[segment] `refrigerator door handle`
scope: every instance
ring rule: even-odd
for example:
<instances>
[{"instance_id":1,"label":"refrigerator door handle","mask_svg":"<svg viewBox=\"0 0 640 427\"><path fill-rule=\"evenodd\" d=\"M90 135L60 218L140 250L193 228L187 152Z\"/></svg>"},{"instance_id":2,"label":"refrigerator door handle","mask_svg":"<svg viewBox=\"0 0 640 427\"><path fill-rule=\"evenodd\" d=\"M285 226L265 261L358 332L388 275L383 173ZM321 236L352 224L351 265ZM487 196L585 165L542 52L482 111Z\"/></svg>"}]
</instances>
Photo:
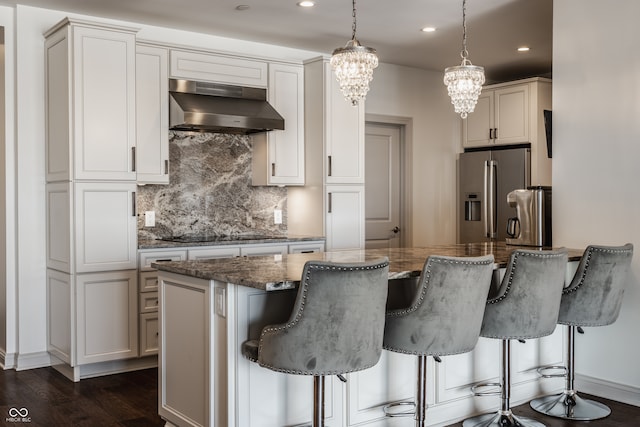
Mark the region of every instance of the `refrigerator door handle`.
<instances>
[{"instance_id":1,"label":"refrigerator door handle","mask_svg":"<svg viewBox=\"0 0 640 427\"><path fill-rule=\"evenodd\" d=\"M484 161L483 194L483 212L482 214L484 230L484 236L489 238L489 224L488 226L489 210L488 208L490 201L488 198L489 171L490 165L490 161Z\"/></svg>"},{"instance_id":2,"label":"refrigerator door handle","mask_svg":"<svg viewBox=\"0 0 640 427\"><path fill-rule=\"evenodd\" d=\"M485 189L486 193L485 198L486 202L485 207L486 211L485 219L486 237L494 240L497 236L497 205L496 197L497 187L496 189L497 161L491 160L486 162L485 175Z\"/></svg>"}]
</instances>

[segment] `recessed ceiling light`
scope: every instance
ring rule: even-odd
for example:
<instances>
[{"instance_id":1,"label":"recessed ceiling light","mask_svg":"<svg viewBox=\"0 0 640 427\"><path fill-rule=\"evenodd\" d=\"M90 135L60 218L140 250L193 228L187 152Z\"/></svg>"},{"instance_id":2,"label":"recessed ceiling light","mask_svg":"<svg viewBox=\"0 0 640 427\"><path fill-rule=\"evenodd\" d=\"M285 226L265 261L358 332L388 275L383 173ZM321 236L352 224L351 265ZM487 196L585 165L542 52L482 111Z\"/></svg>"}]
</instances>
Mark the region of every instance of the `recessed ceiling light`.
<instances>
[{"instance_id":1,"label":"recessed ceiling light","mask_svg":"<svg viewBox=\"0 0 640 427\"><path fill-rule=\"evenodd\" d=\"M431 27L427 26L428 27L424 27L420 30L423 32L435 32L436 30L436 28L435 27Z\"/></svg>"},{"instance_id":2,"label":"recessed ceiling light","mask_svg":"<svg viewBox=\"0 0 640 427\"><path fill-rule=\"evenodd\" d=\"M239 11L244 11L250 9L250 6L248 5L243 4L236 6L236 8L235 9Z\"/></svg>"},{"instance_id":3,"label":"recessed ceiling light","mask_svg":"<svg viewBox=\"0 0 640 427\"><path fill-rule=\"evenodd\" d=\"M518 46L517 51L522 52L526 52L530 50L530 48L526 46L521 46L523 47L519 47Z\"/></svg>"},{"instance_id":4,"label":"recessed ceiling light","mask_svg":"<svg viewBox=\"0 0 640 427\"><path fill-rule=\"evenodd\" d=\"M311 0L305 0L297 2L297 5L301 7L313 7L315 4L315 2Z\"/></svg>"}]
</instances>

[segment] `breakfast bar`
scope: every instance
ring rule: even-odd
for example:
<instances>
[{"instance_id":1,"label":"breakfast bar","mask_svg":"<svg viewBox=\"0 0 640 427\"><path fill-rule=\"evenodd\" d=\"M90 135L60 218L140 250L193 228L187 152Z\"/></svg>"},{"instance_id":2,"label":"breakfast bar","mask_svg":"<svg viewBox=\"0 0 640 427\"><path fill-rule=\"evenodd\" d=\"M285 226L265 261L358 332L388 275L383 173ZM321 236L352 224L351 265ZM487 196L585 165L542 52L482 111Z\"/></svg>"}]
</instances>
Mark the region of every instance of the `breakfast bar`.
<instances>
[{"instance_id":1,"label":"breakfast bar","mask_svg":"<svg viewBox=\"0 0 640 427\"><path fill-rule=\"evenodd\" d=\"M309 260L340 262L360 262L389 257L389 301L402 297L402 289L418 277L428 255L471 257L493 254L495 259L495 280L497 284L515 246L508 246L503 243L475 243L415 248L397 248L204 260L159 262L153 265L159 270L160 304L159 413L169 426L294 426L309 423L312 377L279 375L243 358L239 350L244 340L257 338L265 325L286 322L291 311L304 265ZM411 356L383 351L380 362L371 369L347 375L346 384L334 377L326 379L326 426L400 426L409 419L386 419L382 407L390 402L413 401L416 362ZM496 407L495 399L473 399L469 387L479 382L492 380L498 377L498 347L495 342L481 338L472 353L444 357L441 364L429 359L429 424L442 425L455 422L469 415ZM553 335L517 345L514 351L518 354L513 369L513 401L522 401L562 388L561 380L540 380L534 370L538 367L563 363L562 332L558 328ZM582 250L569 250L568 278L572 275Z\"/></svg>"}]
</instances>

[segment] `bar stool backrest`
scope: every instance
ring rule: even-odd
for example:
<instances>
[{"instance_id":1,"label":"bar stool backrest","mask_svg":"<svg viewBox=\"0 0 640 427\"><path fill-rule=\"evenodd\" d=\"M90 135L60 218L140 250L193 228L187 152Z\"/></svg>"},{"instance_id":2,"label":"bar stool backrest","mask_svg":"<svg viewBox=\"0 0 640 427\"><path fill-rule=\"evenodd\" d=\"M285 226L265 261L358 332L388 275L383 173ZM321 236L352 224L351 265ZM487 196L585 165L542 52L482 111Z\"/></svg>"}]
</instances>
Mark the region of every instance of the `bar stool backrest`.
<instances>
[{"instance_id":1,"label":"bar stool backrest","mask_svg":"<svg viewBox=\"0 0 640 427\"><path fill-rule=\"evenodd\" d=\"M415 294L409 307L388 311L385 329L384 348L392 351L410 354L439 356L463 353L472 350L477 343L486 300L488 295L494 264L493 255L479 257L457 257L431 256L426 259Z\"/></svg>"},{"instance_id":2,"label":"bar stool backrest","mask_svg":"<svg viewBox=\"0 0 640 427\"><path fill-rule=\"evenodd\" d=\"M586 248L571 283L563 292L558 323L573 326L604 326L615 322L619 314L625 287L629 279L629 273L633 252L633 245L629 243L623 246L599 246L591 245Z\"/></svg>"},{"instance_id":3,"label":"bar stool backrest","mask_svg":"<svg viewBox=\"0 0 640 427\"><path fill-rule=\"evenodd\" d=\"M383 258L371 262L350 264L313 261L306 262L292 313L287 323L264 327L259 341L258 364L273 370L292 374L309 375L334 375L366 369L376 364L381 354L384 329L385 307L388 289L388 258Z\"/></svg>"},{"instance_id":4,"label":"bar stool backrest","mask_svg":"<svg viewBox=\"0 0 640 427\"><path fill-rule=\"evenodd\" d=\"M517 249L512 252L505 274L496 296L487 301L480 335L484 337L502 339L527 339L541 337L553 333L557 322L560 302L566 271L568 255L566 249L552 250L537 250Z\"/></svg>"}]
</instances>

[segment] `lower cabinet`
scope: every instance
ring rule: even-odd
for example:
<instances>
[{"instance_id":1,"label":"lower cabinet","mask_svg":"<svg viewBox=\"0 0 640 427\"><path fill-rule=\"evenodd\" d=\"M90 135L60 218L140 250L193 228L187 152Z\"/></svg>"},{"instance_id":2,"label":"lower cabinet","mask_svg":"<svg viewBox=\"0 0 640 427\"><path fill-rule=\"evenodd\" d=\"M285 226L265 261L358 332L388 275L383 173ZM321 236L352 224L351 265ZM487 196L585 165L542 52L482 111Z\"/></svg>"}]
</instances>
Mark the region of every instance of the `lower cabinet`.
<instances>
[{"instance_id":1,"label":"lower cabinet","mask_svg":"<svg viewBox=\"0 0 640 427\"><path fill-rule=\"evenodd\" d=\"M138 357L137 304L137 270L129 270L71 275L54 270L47 269L48 344L48 351L56 358L74 368L81 365Z\"/></svg>"},{"instance_id":2,"label":"lower cabinet","mask_svg":"<svg viewBox=\"0 0 640 427\"><path fill-rule=\"evenodd\" d=\"M326 187L326 204L327 208L326 217L326 222L327 250L342 250L363 249L365 238L364 216L365 206L365 193L363 185L331 185Z\"/></svg>"}]
</instances>

